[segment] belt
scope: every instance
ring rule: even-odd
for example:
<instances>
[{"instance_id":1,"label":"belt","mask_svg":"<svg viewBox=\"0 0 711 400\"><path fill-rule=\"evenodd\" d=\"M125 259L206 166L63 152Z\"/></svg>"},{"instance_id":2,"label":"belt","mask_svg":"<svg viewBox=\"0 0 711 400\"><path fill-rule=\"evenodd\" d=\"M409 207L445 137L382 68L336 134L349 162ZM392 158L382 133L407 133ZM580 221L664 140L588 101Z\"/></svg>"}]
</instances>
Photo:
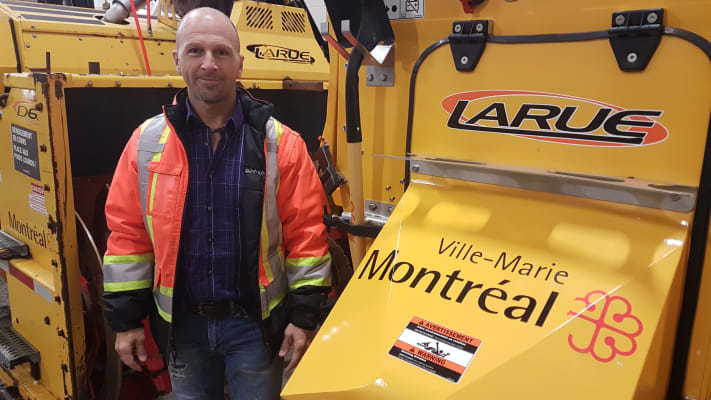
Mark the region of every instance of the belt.
<instances>
[{"instance_id":1,"label":"belt","mask_svg":"<svg viewBox=\"0 0 711 400\"><path fill-rule=\"evenodd\" d=\"M236 316L247 317L248 315L246 308L238 302L230 300L225 301L218 301L198 303L179 303L177 308L180 311L193 313L203 317L215 319L222 319Z\"/></svg>"}]
</instances>

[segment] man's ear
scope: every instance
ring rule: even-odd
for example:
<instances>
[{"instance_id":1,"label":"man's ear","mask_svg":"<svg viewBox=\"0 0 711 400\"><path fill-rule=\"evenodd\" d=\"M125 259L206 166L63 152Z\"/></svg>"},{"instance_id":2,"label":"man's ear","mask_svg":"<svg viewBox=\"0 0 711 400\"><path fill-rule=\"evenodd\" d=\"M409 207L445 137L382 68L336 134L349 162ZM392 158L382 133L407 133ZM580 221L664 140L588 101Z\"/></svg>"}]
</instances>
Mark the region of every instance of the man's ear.
<instances>
[{"instance_id":1,"label":"man's ear","mask_svg":"<svg viewBox=\"0 0 711 400\"><path fill-rule=\"evenodd\" d=\"M177 50L173 50L172 53L174 60L175 67L176 71L180 76L181 74L181 72L180 67L178 54Z\"/></svg>"}]
</instances>

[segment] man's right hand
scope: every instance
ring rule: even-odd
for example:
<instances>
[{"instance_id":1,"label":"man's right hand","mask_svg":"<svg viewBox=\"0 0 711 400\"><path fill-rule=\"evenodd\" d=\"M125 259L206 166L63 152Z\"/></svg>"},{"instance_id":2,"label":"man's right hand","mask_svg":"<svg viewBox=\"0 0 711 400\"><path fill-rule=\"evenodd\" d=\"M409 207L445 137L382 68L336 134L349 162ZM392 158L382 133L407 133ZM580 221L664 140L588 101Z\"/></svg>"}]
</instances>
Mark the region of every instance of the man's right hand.
<instances>
[{"instance_id":1,"label":"man's right hand","mask_svg":"<svg viewBox=\"0 0 711 400\"><path fill-rule=\"evenodd\" d=\"M145 348L145 332L143 327L116 333L115 349L122 361L132 369L138 371L142 370L141 364L145 363L147 360L147 356Z\"/></svg>"}]
</instances>

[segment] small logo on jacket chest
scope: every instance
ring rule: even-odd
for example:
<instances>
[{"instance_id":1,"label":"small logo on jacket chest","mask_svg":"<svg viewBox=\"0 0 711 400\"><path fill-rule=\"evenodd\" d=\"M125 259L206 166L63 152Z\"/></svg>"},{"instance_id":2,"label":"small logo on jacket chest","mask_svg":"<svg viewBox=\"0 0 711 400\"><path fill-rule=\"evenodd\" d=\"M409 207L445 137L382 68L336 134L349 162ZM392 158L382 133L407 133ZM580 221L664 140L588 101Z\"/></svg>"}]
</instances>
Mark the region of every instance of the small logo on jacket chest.
<instances>
[{"instance_id":1,"label":"small logo on jacket chest","mask_svg":"<svg viewBox=\"0 0 711 400\"><path fill-rule=\"evenodd\" d=\"M243 171L248 175L256 175L263 176L265 175L265 171L256 169L247 168Z\"/></svg>"}]
</instances>

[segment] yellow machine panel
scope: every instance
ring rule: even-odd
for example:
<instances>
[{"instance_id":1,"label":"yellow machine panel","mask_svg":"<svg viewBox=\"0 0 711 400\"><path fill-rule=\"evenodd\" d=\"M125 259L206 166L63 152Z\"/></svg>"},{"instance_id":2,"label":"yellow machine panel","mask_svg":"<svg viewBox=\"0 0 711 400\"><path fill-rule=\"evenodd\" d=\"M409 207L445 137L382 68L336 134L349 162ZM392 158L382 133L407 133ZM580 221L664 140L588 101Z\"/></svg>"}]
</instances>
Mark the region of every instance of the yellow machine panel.
<instances>
[{"instance_id":1,"label":"yellow machine panel","mask_svg":"<svg viewBox=\"0 0 711 400\"><path fill-rule=\"evenodd\" d=\"M607 398L614 399L709 398L709 379L708 262L703 259L708 239L708 139L711 108L711 31L707 22L711 3L700 1L625 2L513 2L488 0L476 6L458 1L416 2L424 8L421 15L397 19L386 1L394 38L393 84L377 85L372 62L361 68L358 81L365 222L387 221L365 254L352 279L282 394L285 399L340 399ZM353 107L344 88L349 85L342 71L348 61L341 58L331 77L339 80L337 116L325 136L337 148L336 164L349 182L334 198L347 211L355 211L353 176L360 174L346 162L355 155L343 128ZM633 46L629 29L656 33L659 45ZM692 294L705 268L698 299ZM327 2L332 20L338 10ZM680 339L692 326L690 340Z\"/></svg>"}]
</instances>

